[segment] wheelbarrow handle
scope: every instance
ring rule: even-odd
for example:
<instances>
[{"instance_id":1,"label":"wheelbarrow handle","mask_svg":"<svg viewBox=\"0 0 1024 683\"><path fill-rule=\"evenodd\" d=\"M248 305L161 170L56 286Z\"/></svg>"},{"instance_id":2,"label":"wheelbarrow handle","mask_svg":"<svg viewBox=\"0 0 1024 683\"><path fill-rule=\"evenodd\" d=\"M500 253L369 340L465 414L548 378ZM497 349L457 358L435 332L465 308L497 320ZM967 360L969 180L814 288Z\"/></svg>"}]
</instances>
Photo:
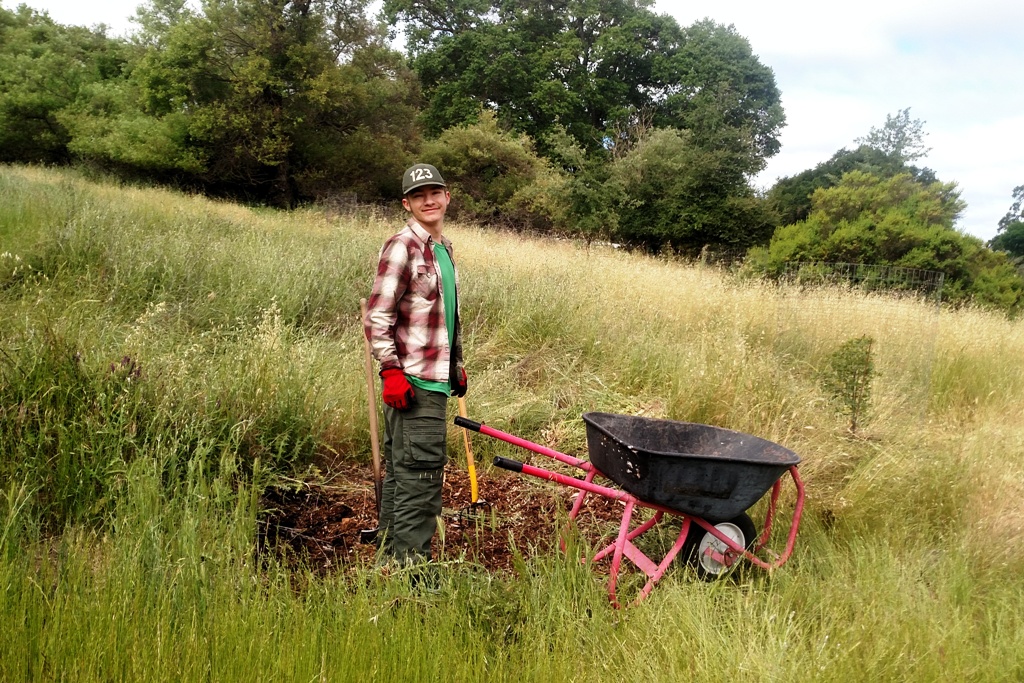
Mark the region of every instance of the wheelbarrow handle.
<instances>
[{"instance_id":1,"label":"wheelbarrow handle","mask_svg":"<svg viewBox=\"0 0 1024 683\"><path fill-rule=\"evenodd\" d=\"M493 465L500 468L519 473L523 472L524 463L510 459L505 458L500 456L496 456L493 461Z\"/></svg>"},{"instance_id":2,"label":"wheelbarrow handle","mask_svg":"<svg viewBox=\"0 0 1024 683\"><path fill-rule=\"evenodd\" d=\"M474 421L458 415L454 420L454 425L475 431L490 437L495 438L544 456L549 457L574 467L587 471L592 469L590 462L578 459L543 446L495 429L483 423Z\"/></svg>"},{"instance_id":3,"label":"wheelbarrow handle","mask_svg":"<svg viewBox=\"0 0 1024 683\"><path fill-rule=\"evenodd\" d=\"M457 426L479 432L483 423L474 421L462 416L456 416L453 423Z\"/></svg>"}]
</instances>

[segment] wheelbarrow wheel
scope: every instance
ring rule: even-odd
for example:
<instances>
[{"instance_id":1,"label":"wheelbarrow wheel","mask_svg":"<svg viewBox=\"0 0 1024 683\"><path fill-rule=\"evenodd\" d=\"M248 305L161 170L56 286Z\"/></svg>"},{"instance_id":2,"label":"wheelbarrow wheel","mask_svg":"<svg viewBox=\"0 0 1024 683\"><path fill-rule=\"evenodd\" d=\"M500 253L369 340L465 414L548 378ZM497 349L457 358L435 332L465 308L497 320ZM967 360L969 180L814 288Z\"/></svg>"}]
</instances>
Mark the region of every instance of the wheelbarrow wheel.
<instances>
[{"instance_id":1,"label":"wheelbarrow wheel","mask_svg":"<svg viewBox=\"0 0 1024 683\"><path fill-rule=\"evenodd\" d=\"M688 535L683 555L694 565L697 575L705 581L714 581L728 574L732 567L717 561L704 552L709 548L722 553L726 548L725 544L697 524L691 522L691 529ZM740 546L748 550L752 548L757 538L757 531L751 518L745 512L727 521L715 524L716 528Z\"/></svg>"}]
</instances>

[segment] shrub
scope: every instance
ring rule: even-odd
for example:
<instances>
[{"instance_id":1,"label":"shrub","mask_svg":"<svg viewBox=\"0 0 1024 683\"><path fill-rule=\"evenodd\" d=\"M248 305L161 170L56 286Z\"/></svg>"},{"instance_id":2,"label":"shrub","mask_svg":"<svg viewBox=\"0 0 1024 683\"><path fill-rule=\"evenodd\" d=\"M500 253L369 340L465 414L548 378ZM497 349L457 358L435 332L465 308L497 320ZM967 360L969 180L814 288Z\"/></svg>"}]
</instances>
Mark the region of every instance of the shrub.
<instances>
[{"instance_id":1,"label":"shrub","mask_svg":"<svg viewBox=\"0 0 1024 683\"><path fill-rule=\"evenodd\" d=\"M501 131L492 114L484 112L478 123L446 130L440 137L423 145L421 159L435 165L441 170L454 197L449 214L454 218L493 223L501 223L529 229L550 229L559 215L558 197L561 191L562 179L549 163L537 155L530 138Z\"/></svg>"},{"instance_id":2,"label":"shrub","mask_svg":"<svg viewBox=\"0 0 1024 683\"><path fill-rule=\"evenodd\" d=\"M779 228L773 236L766 254L758 252L752 256L770 273L781 274L789 261L818 261L891 265L944 272L946 276L942 299L955 303L971 300L1014 312L1024 301L1024 281L1016 274L1006 255L986 249L980 239L958 232L953 225L964 207L954 184L937 182L922 184L906 173L883 179L860 171L851 171L834 187L816 190L812 197L812 211L805 221Z\"/></svg>"},{"instance_id":3,"label":"shrub","mask_svg":"<svg viewBox=\"0 0 1024 683\"><path fill-rule=\"evenodd\" d=\"M841 414L847 414L850 418L849 431L855 434L859 423L868 410L871 398L871 385L875 374L872 350L874 340L871 336L865 335L845 341L827 358L826 365L820 373L820 381L824 390L828 393Z\"/></svg>"},{"instance_id":4,"label":"shrub","mask_svg":"<svg viewBox=\"0 0 1024 683\"><path fill-rule=\"evenodd\" d=\"M619 200L617 239L655 251L667 246L694 256L707 245L745 249L769 240L776 223L764 200L756 195L747 183L741 159L727 149L709 149L693 144L689 132L670 129L657 129L611 166L611 182Z\"/></svg>"}]
</instances>

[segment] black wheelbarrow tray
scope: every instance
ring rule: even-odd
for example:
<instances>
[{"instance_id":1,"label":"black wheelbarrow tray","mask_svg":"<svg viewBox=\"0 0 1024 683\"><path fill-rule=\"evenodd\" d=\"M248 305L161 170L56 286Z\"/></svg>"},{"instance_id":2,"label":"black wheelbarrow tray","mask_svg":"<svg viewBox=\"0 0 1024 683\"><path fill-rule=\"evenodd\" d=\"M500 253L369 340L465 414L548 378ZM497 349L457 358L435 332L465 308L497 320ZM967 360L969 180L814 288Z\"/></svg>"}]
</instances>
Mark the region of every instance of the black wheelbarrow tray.
<instances>
[{"instance_id":1,"label":"black wheelbarrow tray","mask_svg":"<svg viewBox=\"0 0 1024 683\"><path fill-rule=\"evenodd\" d=\"M582 469L586 474L583 480L499 456L494 459L495 466L580 489L569 516L575 520L590 492L625 504L616 541L594 554L593 563L612 556L608 589L611 603L617 607L616 584L622 557L628 558L650 579L634 602L644 599L680 552L695 563L697 574L710 580L724 575L742 558L763 569L775 570L791 556L804 504L804 487L798 472L799 456L777 444L748 434L707 425L616 414L593 412L582 415L586 424L589 461L581 460L459 416L455 424ZM648 557L632 542L662 522L666 515L682 519L681 529L671 549L659 563ZM785 548L780 554L766 548L778 507L782 478L788 472L797 492ZM771 491L760 536L746 511ZM637 507L653 509L654 515L631 530L632 514ZM621 489L593 483L597 474Z\"/></svg>"}]
</instances>

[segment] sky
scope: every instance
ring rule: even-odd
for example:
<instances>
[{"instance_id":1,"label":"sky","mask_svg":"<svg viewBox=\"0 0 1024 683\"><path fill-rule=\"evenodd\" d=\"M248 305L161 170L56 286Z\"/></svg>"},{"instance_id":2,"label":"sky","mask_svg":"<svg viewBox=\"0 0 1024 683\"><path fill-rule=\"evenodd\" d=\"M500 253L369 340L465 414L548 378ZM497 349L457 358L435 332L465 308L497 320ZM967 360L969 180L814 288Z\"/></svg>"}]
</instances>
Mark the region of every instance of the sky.
<instances>
[{"instance_id":1,"label":"sky","mask_svg":"<svg viewBox=\"0 0 1024 683\"><path fill-rule=\"evenodd\" d=\"M653 11L672 16L684 27L704 18L729 26L748 39L759 60L774 71L788 122L781 134L782 149L754 181L760 188L770 187L777 178L796 174L830 158L838 149L855 147L854 140L885 124L886 117L909 107L911 119L923 120L929 155L916 163L933 169L940 180L957 183L967 204L957 227L986 241L996 234L998 221L1010 208L1014 186L1024 185L1024 40L1018 36L1024 24L1024 1L1012 0L867 0L845 3L826 3L819 0L730 0L656 0ZM138 0L101 0L93 4L75 0L24 0L32 8L45 11L59 23L83 25L107 24L112 36L128 33ZM11 9L19 2L2 0L4 6Z\"/></svg>"},{"instance_id":2,"label":"sky","mask_svg":"<svg viewBox=\"0 0 1024 683\"><path fill-rule=\"evenodd\" d=\"M932 151L915 164L933 169L940 181L957 183L967 204L957 227L986 241L996 234L999 219L1009 211L1014 187L1024 185L1024 40L1019 36L1024 23L1024 2L1017 0L871 0L837 3L803 0L753 1L657 0L654 11L672 16L683 26L705 18L730 26L749 40L761 62L773 69L788 122L780 137L782 148L755 181L766 188L777 179L811 168L885 123L886 117L910 107L910 118L924 121L925 143Z\"/></svg>"}]
</instances>

